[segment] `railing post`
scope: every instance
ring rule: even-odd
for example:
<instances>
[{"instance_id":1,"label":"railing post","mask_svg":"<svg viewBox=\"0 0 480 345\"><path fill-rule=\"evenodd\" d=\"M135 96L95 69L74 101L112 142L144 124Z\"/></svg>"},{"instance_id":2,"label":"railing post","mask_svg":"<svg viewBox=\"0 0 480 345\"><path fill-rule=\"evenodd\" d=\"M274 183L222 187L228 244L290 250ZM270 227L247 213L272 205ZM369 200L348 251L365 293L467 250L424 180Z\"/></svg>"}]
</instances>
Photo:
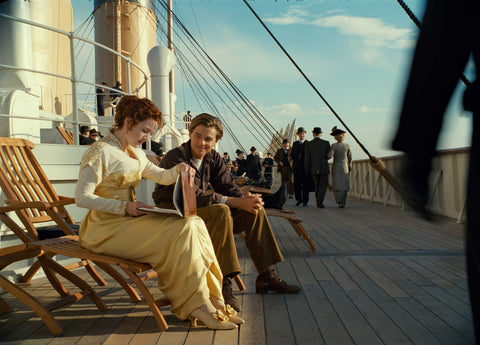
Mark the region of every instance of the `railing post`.
<instances>
[{"instance_id":1,"label":"railing post","mask_svg":"<svg viewBox=\"0 0 480 345\"><path fill-rule=\"evenodd\" d=\"M440 179L443 173L443 170L440 170L438 173L433 186L431 195L428 207L429 211L431 209L433 201L433 198L438 187Z\"/></svg>"},{"instance_id":2,"label":"railing post","mask_svg":"<svg viewBox=\"0 0 480 345\"><path fill-rule=\"evenodd\" d=\"M148 84L148 80L147 76L144 76L145 84L144 83L145 87L145 97L151 99L151 95L149 95Z\"/></svg>"},{"instance_id":3,"label":"railing post","mask_svg":"<svg viewBox=\"0 0 480 345\"><path fill-rule=\"evenodd\" d=\"M462 206L457 219L456 223L461 223L465 222L463 220L465 212L466 202L466 195L465 197Z\"/></svg>"},{"instance_id":4,"label":"railing post","mask_svg":"<svg viewBox=\"0 0 480 345\"><path fill-rule=\"evenodd\" d=\"M357 179L359 175L359 170L356 170L356 172L354 176L353 180L351 184L351 189L353 190L355 188L355 184ZM351 197L353 197L352 192L350 194Z\"/></svg>"},{"instance_id":5,"label":"railing post","mask_svg":"<svg viewBox=\"0 0 480 345\"><path fill-rule=\"evenodd\" d=\"M369 176L369 170L367 170L365 177L363 180L363 182L359 193L358 200L360 200L363 193L364 189L366 185L366 182Z\"/></svg>"},{"instance_id":6,"label":"railing post","mask_svg":"<svg viewBox=\"0 0 480 345\"><path fill-rule=\"evenodd\" d=\"M73 127L73 137L74 145L79 145L79 129L78 116L77 93L77 80L75 62L74 38L74 33L70 32L69 36L70 42L71 65L72 81L72 111L74 124Z\"/></svg>"},{"instance_id":7,"label":"railing post","mask_svg":"<svg viewBox=\"0 0 480 345\"><path fill-rule=\"evenodd\" d=\"M376 188L379 181L382 176L383 175L379 174L375 182L372 193L370 197L370 200L368 201L372 202L374 197L376 193Z\"/></svg>"},{"instance_id":8,"label":"railing post","mask_svg":"<svg viewBox=\"0 0 480 345\"><path fill-rule=\"evenodd\" d=\"M392 190L392 185L390 184L388 184L388 188L384 202L384 204L382 205L387 206L388 201Z\"/></svg>"},{"instance_id":9,"label":"railing post","mask_svg":"<svg viewBox=\"0 0 480 345\"><path fill-rule=\"evenodd\" d=\"M127 87L126 92L129 94L131 94L131 84L130 63L130 59L126 59L125 61L126 65L126 79Z\"/></svg>"}]
</instances>

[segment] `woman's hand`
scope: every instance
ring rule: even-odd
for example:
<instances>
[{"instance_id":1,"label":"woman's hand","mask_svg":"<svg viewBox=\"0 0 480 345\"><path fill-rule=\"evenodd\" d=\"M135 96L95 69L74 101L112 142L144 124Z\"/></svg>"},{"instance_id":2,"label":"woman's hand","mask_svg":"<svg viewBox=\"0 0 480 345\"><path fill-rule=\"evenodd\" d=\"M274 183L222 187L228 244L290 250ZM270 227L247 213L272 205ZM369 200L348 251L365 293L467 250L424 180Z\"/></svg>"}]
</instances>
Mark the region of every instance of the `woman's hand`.
<instances>
[{"instance_id":1,"label":"woman's hand","mask_svg":"<svg viewBox=\"0 0 480 345\"><path fill-rule=\"evenodd\" d=\"M129 216L135 216L133 217L140 216L146 214L147 214L147 212L142 210L139 210L139 208L148 208L153 209L154 207L139 201L128 201L126 205L126 214Z\"/></svg>"},{"instance_id":2,"label":"woman's hand","mask_svg":"<svg viewBox=\"0 0 480 345\"><path fill-rule=\"evenodd\" d=\"M183 171L187 172L188 178L188 182L189 180L192 184L192 181L194 181L195 171L195 169L185 163L181 163L176 166L178 174Z\"/></svg>"}]
</instances>

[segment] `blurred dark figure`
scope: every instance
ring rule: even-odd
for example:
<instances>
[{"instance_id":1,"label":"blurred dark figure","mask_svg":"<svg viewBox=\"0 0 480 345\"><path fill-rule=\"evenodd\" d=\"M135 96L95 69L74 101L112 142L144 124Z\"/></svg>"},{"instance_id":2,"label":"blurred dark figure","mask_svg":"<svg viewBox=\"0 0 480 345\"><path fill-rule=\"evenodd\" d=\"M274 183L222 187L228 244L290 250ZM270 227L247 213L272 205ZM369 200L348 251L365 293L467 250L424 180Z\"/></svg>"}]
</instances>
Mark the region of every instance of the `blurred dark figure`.
<instances>
[{"instance_id":1,"label":"blurred dark figure","mask_svg":"<svg viewBox=\"0 0 480 345\"><path fill-rule=\"evenodd\" d=\"M428 0L420 34L418 40L404 97L398 130L392 145L393 149L405 152L401 180L407 191L404 197L407 203L425 217L430 217L425 207L429 196L428 178L431 168L431 161L435 153L436 146L446 108L472 53L475 61L477 80L464 92L464 109L473 112L473 126L467 194L466 253L467 259L467 271L476 341L480 345L480 213L478 209L480 190L480 151L480 91L478 77L478 70L480 66L480 2L476 0ZM429 129L417 132L418 128Z\"/></svg>"}]
</instances>

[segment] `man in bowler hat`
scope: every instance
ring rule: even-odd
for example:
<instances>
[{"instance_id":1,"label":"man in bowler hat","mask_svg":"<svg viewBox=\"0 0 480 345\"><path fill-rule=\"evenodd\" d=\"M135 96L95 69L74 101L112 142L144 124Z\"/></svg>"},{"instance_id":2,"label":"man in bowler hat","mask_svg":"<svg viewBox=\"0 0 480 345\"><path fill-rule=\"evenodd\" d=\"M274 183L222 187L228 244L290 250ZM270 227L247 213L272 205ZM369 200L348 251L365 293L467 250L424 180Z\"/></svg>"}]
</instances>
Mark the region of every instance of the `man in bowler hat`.
<instances>
[{"instance_id":1,"label":"man in bowler hat","mask_svg":"<svg viewBox=\"0 0 480 345\"><path fill-rule=\"evenodd\" d=\"M278 164L277 171L279 171L281 175L281 182L287 184L287 190L289 198L293 198L294 191L293 182L293 172L291 167L290 156L291 151L289 139L285 138L282 143L282 148L278 149L274 157L275 162Z\"/></svg>"},{"instance_id":2,"label":"man in bowler hat","mask_svg":"<svg viewBox=\"0 0 480 345\"><path fill-rule=\"evenodd\" d=\"M311 178L305 174L305 147L308 140L305 139L306 135L306 131L303 127L299 127L297 131L297 135L299 139L293 143L290 155L292 161L292 165L294 177L294 186L295 192L296 206L303 204L303 206L307 206L309 200L310 182Z\"/></svg>"},{"instance_id":3,"label":"man in bowler hat","mask_svg":"<svg viewBox=\"0 0 480 345\"><path fill-rule=\"evenodd\" d=\"M320 127L314 127L312 132L314 139L306 144L305 153L305 171L310 174L311 174L314 182L314 186L317 208L325 208L323 203L328 183L329 168L328 161L331 157L330 148L330 144L328 141L321 139L322 131Z\"/></svg>"},{"instance_id":4,"label":"man in bowler hat","mask_svg":"<svg viewBox=\"0 0 480 345\"><path fill-rule=\"evenodd\" d=\"M259 181L261 178L261 166L260 159L258 154L256 154L256 149L253 145L250 150L251 152L248 156L247 154L246 162L247 176L251 179L255 181Z\"/></svg>"}]
</instances>

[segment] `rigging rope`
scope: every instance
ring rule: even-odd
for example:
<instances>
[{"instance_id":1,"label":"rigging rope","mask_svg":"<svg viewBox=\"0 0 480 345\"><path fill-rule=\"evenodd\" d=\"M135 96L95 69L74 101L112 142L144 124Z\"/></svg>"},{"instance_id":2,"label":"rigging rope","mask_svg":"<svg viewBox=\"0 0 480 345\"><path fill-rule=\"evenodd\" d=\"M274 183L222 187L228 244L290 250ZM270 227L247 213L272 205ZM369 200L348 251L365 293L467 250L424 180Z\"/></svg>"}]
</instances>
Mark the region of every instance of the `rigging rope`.
<instances>
[{"instance_id":1,"label":"rigging rope","mask_svg":"<svg viewBox=\"0 0 480 345\"><path fill-rule=\"evenodd\" d=\"M247 106L252 114L250 117L254 120L255 124L254 124L248 120L248 116L244 114L242 118L247 120L250 124L250 126L245 126L240 117L234 112L233 113L246 129L250 131L251 128L257 130L262 127L268 133L276 138L278 133L268 121L241 92L222 70L205 51L198 43L178 18L172 10L173 19L192 42L191 46L184 44L190 52L192 47L198 51L198 56L192 52L192 54L197 61L201 64L198 58L199 55L210 63L210 65L215 67L215 74L219 74L224 78L220 78L224 84L226 82L235 92L237 95L240 99L237 98L237 102L243 106ZM161 0L157 1L165 8L167 8L165 1ZM265 137L262 132L259 137L254 137L258 140ZM214 79L215 83L219 86L217 81ZM207 71L206 67L202 65L203 68ZM241 111L236 103L237 109ZM222 97L216 93L219 98ZM209 88L213 89L209 84ZM222 91L226 94L225 90Z\"/></svg>"},{"instance_id":2,"label":"rigging rope","mask_svg":"<svg viewBox=\"0 0 480 345\"><path fill-rule=\"evenodd\" d=\"M242 0L245 4L250 10L268 33L281 49L296 68L306 80L316 93L322 100L333 114L340 122L357 143L360 147L367 155L372 162L377 163L378 158L372 156L362 143L358 139L327 101L318 90L315 86L305 74L302 70L272 33L261 19L253 9L247 2L246 0Z\"/></svg>"}]
</instances>

